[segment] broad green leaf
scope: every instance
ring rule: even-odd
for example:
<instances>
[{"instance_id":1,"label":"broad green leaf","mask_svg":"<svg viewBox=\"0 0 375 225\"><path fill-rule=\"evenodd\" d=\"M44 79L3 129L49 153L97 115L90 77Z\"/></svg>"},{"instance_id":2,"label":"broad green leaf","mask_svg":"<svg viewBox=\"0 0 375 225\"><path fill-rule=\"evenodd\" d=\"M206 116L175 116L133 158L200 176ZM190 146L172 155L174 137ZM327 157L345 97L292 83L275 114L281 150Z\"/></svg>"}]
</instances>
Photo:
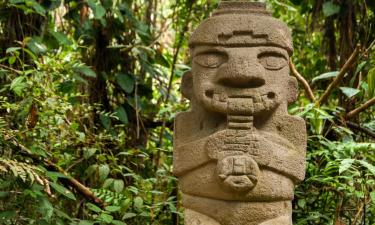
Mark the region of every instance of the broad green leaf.
<instances>
[{"instance_id":1,"label":"broad green leaf","mask_svg":"<svg viewBox=\"0 0 375 225\"><path fill-rule=\"evenodd\" d=\"M43 16L45 16L46 12L44 8L45 7L43 7L38 3L35 1L33 1L33 5L32 6L37 13Z\"/></svg>"},{"instance_id":2,"label":"broad green leaf","mask_svg":"<svg viewBox=\"0 0 375 225\"><path fill-rule=\"evenodd\" d=\"M109 178L105 180L102 186L103 188L108 189L111 185L112 187L112 185L114 181L114 179L113 178Z\"/></svg>"},{"instance_id":3,"label":"broad green leaf","mask_svg":"<svg viewBox=\"0 0 375 225\"><path fill-rule=\"evenodd\" d=\"M332 2L334 1L328 1L323 4L323 12L324 16L328 17L333 15L339 13L340 9L340 5L338 5L334 3Z\"/></svg>"},{"instance_id":4,"label":"broad green leaf","mask_svg":"<svg viewBox=\"0 0 375 225\"><path fill-rule=\"evenodd\" d=\"M110 169L108 165L106 164L102 164L101 166L100 164L98 171L99 169L99 177L101 181L104 181L108 176L110 172Z\"/></svg>"},{"instance_id":5,"label":"broad green leaf","mask_svg":"<svg viewBox=\"0 0 375 225\"><path fill-rule=\"evenodd\" d=\"M81 73L89 77L93 77L94 78L96 77L96 73L89 67L85 65L81 64L81 65L74 67L73 68L74 71L77 72Z\"/></svg>"},{"instance_id":6,"label":"broad green leaf","mask_svg":"<svg viewBox=\"0 0 375 225\"><path fill-rule=\"evenodd\" d=\"M9 65L13 65L16 61L17 57L16 59L16 56L12 56L8 58L8 61Z\"/></svg>"},{"instance_id":7,"label":"broad green leaf","mask_svg":"<svg viewBox=\"0 0 375 225\"><path fill-rule=\"evenodd\" d=\"M128 119L127 114L125 110L122 106L117 107L115 110L117 118L118 117L120 121L126 125L128 124Z\"/></svg>"},{"instance_id":8,"label":"broad green leaf","mask_svg":"<svg viewBox=\"0 0 375 225\"><path fill-rule=\"evenodd\" d=\"M96 153L97 149L95 148L84 148L83 153L84 158L87 159L88 159Z\"/></svg>"},{"instance_id":9,"label":"broad green leaf","mask_svg":"<svg viewBox=\"0 0 375 225\"><path fill-rule=\"evenodd\" d=\"M61 173L52 171L46 171L46 173L45 173L47 177L51 179L54 183L56 183L58 178L63 178L67 179L68 177L65 175Z\"/></svg>"},{"instance_id":10,"label":"broad green leaf","mask_svg":"<svg viewBox=\"0 0 375 225\"><path fill-rule=\"evenodd\" d=\"M121 221L117 220L113 220L112 223L114 225L127 225L127 224Z\"/></svg>"},{"instance_id":11,"label":"broad green leaf","mask_svg":"<svg viewBox=\"0 0 375 225\"><path fill-rule=\"evenodd\" d=\"M121 73L116 75L116 80L118 84L125 92L130 93L133 91L134 87L134 80L131 76L126 74Z\"/></svg>"},{"instance_id":12,"label":"broad green leaf","mask_svg":"<svg viewBox=\"0 0 375 225\"><path fill-rule=\"evenodd\" d=\"M54 189L59 193L72 200L76 200L76 198L72 192L63 186L57 183L52 182L51 181L50 186Z\"/></svg>"},{"instance_id":13,"label":"broad green leaf","mask_svg":"<svg viewBox=\"0 0 375 225\"><path fill-rule=\"evenodd\" d=\"M7 54L10 53L17 51L21 49L21 47L9 47L11 48L7 48L6 51Z\"/></svg>"},{"instance_id":14,"label":"broad green leaf","mask_svg":"<svg viewBox=\"0 0 375 225\"><path fill-rule=\"evenodd\" d=\"M134 213L125 213L123 217L121 218L124 220L132 218L138 215Z\"/></svg>"},{"instance_id":15,"label":"broad green leaf","mask_svg":"<svg viewBox=\"0 0 375 225\"><path fill-rule=\"evenodd\" d=\"M101 122L105 129L106 128L108 130L110 129L111 125L111 120L109 116L104 114L101 114L100 117Z\"/></svg>"},{"instance_id":16,"label":"broad green leaf","mask_svg":"<svg viewBox=\"0 0 375 225\"><path fill-rule=\"evenodd\" d=\"M42 38L38 37L35 37L31 38L24 38L27 39L27 46L33 53L38 54L42 54L46 52L47 52L47 48L43 43L43 42Z\"/></svg>"},{"instance_id":17,"label":"broad green leaf","mask_svg":"<svg viewBox=\"0 0 375 225\"><path fill-rule=\"evenodd\" d=\"M105 15L106 11L104 7L100 4L96 4L96 6L94 12L94 16L96 19L100 19Z\"/></svg>"},{"instance_id":18,"label":"broad green leaf","mask_svg":"<svg viewBox=\"0 0 375 225\"><path fill-rule=\"evenodd\" d=\"M120 208L122 207L116 206L108 206L104 208L106 209L105 210L109 212L116 212L122 209Z\"/></svg>"},{"instance_id":19,"label":"broad green leaf","mask_svg":"<svg viewBox=\"0 0 375 225\"><path fill-rule=\"evenodd\" d=\"M52 31L49 31L50 34L58 41L60 45L71 45L72 43L73 42L69 40L69 39L64 33Z\"/></svg>"},{"instance_id":20,"label":"broad green leaf","mask_svg":"<svg viewBox=\"0 0 375 225\"><path fill-rule=\"evenodd\" d=\"M134 200L134 207L139 209L142 208L143 204L143 199L141 197L137 196Z\"/></svg>"},{"instance_id":21,"label":"broad green leaf","mask_svg":"<svg viewBox=\"0 0 375 225\"><path fill-rule=\"evenodd\" d=\"M370 193L371 201L372 199L373 204L375 204L375 191L374 191Z\"/></svg>"},{"instance_id":22,"label":"broad green leaf","mask_svg":"<svg viewBox=\"0 0 375 225\"><path fill-rule=\"evenodd\" d=\"M88 1L87 0L89 7L93 10L95 19L100 19L104 16L106 12L105 8L101 5L100 1L89 0Z\"/></svg>"},{"instance_id":23,"label":"broad green leaf","mask_svg":"<svg viewBox=\"0 0 375 225\"><path fill-rule=\"evenodd\" d=\"M340 90L349 98L353 97L354 96L360 92L360 90L348 87L340 87Z\"/></svg>"},{"instance_id":24,"label":"broad green leaf","mask_svg":"<svg viewBox=\"0 0 375 225\"><path fill-rule=\"evenodd\" d=\"M98 218L100 220L106 223L111 223L113 220L113 216L110 215L106 213L101 213Z\"/></svg>"},{"instance_id":25,"label":"broad green leaf","mask_svg":"<svg viewBox=\"0 0 375 225\"><path fill-rule=\"evenodd\" d=\"M95 205L91 203L86 203L86 207L92 211L98 213L102 212L102 209Z\"/></svg>"},{"instance_id":26,"label":"broad green leaf","mask_svg":"<svg viewBox=\"0 0 375 225\"><path fill-rule=\"evenodd\" d=\"M337 71L332 71L334 72L329 72L325 73L313 78L312 81L312 83L315 83L317 81L327 79L334 77L336 77L337 76L339 72Z\"/></svg>"},{"instance_id":27,"label":"broad green leaf","mask_svg":"<svg viewBox=\"0 0 375 225\"><path fill-rule=\"evenodd\" d=\"M357 67L355 73L356 74L360 72L368 62L366 61L364 61L360 63Z\"/></svg>"},{"instance_id":28,"label":"broad green leaf","mask_svg":"<svg viewBox=\"0 0 375 225\"><path fill-rule=\"evenodd\" d=\"M23 51L27 53L34 61L38 61L38 59L36 55L31 51L28 49L24 48ZM30 71L35 71L33 70L27 70ZM25 74L27 74L26 71Z\"/></svg>"},{"instance_id":29,"label":"broad green leaf","mask_svg":"<svg viewBox=\"0 0 375 225\"><path fill-rule=\"evenodd\" d=\"M96 164L92 164L94 165L90 165L85 171L86 177L89 177L90 176L97 171L98 165Z\"/></svg>"},{"instance_id":30,"label":"broad green leaf","mask_svg":"<svg viewBox=\"0 0 375 225\"><path fill-rule=\"evenodd\" d=\"M339 171L340 175L342 173L351 167L355 160L353 159L346 159L342 160L340 165L339 167Z\"/></svg>"},{"instance_id":31,"label":"broad green leaf","mask_svg":"<svg viewBox=\"0 0 375 225\"><path fill-rule=\"evenodd\" d=\"M124 187L124 182L125 181L121 180L118 179L114 181L113 185L114 191L118 192L119 193L123 191Z\"/></svg>"},{"instance_id":32,"label":"broad green leaf","mask_svg":"<svg viewBox=\"0 0 375 225\"><path fill-rule=\"evenodd\" d=\"M368 97L371 98L375 96L375 67L371 69L370 69L367 76L368 92Z\"/></svg>"},{"instance_id":33,"label":"broad green leaf","mask_svg":"<svg viewBox=\"0 0 375 225\"><path fill-rule=\"evenodd\" d=\"M89 221L85 220L81 220L78 224L79 225L94 225L94 222Z\"/></svg>"},{"instance_id":34,"label":"broad green leaf","mask_svg":"<svg viewBox=\"0 0 375 225\"><path fill-rule=\"evenodd\" d=\"M370 164L370 163L367 162L362 160L358 160L359 163L363 166L369 170L369 172L371 172L374 176L375 174L375 166Z\"/></svg>"}]
</instances>

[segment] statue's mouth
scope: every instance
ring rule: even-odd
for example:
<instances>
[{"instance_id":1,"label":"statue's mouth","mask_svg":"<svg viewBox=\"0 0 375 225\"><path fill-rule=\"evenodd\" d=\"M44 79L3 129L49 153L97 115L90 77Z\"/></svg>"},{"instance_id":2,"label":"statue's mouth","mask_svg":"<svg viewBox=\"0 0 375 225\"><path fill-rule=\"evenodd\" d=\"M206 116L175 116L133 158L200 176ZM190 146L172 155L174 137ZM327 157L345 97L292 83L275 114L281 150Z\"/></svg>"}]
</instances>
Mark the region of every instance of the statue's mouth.
<instances>
[{"instance_id":1,"label":"statue's mouth","mask_svg":"<svg viewBox=\"0 0 375 225\"><path fill-rule=\"evenodd\" d=\"M205 93L205 97L208 99L208 103L214 111L226 114L253 115L261 112L270 111L276 108L279 104L279 100L278 96L275 92L271 91L260 93L256 90L252 89L244 92L227 94L226 92L222 91L207 90Z\"/></svg>"}]
</instances>

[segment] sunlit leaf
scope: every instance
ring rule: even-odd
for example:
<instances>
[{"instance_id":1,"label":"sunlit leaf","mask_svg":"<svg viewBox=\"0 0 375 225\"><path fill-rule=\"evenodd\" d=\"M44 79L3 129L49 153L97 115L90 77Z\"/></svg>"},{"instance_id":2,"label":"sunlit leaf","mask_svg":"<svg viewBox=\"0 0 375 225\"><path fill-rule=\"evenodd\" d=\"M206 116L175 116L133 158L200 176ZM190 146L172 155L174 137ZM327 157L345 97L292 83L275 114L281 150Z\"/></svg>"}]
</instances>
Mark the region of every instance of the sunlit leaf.
<instances>
[{"instance_id":1,"label":"sunlit leaf","mask_svg":"<svg viewBox=\"0 0 375 225\"><path fill-rule=\"evenodd\" d=\"M98 219L99 219L106 223L111 223L113 220L113 216L110 215L106 213L102 213L100 214Z\"/></svg>"},{"instance_id":2,"label":"sunlit leaf","mask_svg":"<svg viewBox=\"0 0 375 225\"><path fill-rule=\"evenodd\" d=\"M78 224L79 225L94 225L94 222L89 221L85 220L81 220Z\"/></svg>"},{"instance_id":3,"label":"sunlit leaf","mask_svg":"<svg viewBox=\"0 0 375 225\"><path fill-rule=\"evenodd\" d=\"M21 47L9 47L11 48L7 48L6 51L7 54L17 51L21 49Z\"/></svg>"},{"instance_id":4,"label":"sunlit leaf","mask_svg":"<svg viewBox=\"0 0 375 225\"><path fill-rule=\"evenodd\" d=\"M98 213L102 212L102 209L95 205L91 203L86 203L86 207L92 211Z\"/></svg>"},{"instance_id":5,"label":"sunlit leaf","mask_svg":"<svg viewBox=\"0 0 375 225\"><path fill-rule=\"evenodd\" d=\"M125 213L123 217L121 218L124 220L132 218L138 215L134 213Z\"/></svg>"},{"instance_id":6,"label":"sunlit leaf","mask_svg":"<svg viewBox=\"0 0 375 225\"><path fill-rule=\"evenodd\" d=\"M118 179L114 181L113 185L114 191L118 192L119 193L123 191L124 187L124 182L125 181L121 180Z\"/></svg>"},{"instance_id":7,"label":"sunlit leaf","mask_svg":"<svg viewBox=\"0 0 375 225\"><path fill-rule=\"evenodd\" d=\"M143 204L143 199L141 197L137 196L134 200L134 207L139 209L142 208Z\"/></svg>"},{"instance_id":8,"label":"sunlit leaf","mask_svg":"<svg viewBox=\"0 0 375 225\"><path fill-rule=\"evenodd\" d=\"M118 107L115 109L116 115L122 123L123 122L125 125L128 124L128 119L127 114L125 110L121 105L120 107Z\"/></svg>"},{"instance_id":9,"label":"sunlit leaf","mask_svg":"<svg viewBox=\"0 0 375 225\"><path fill-rule=\"evenodd\" d=\"M96 77L96 73L89 67L85 65L81 64L83 65L81 65L74 67L73 68L74 71L81 73L89 77L93 77L94 78Z\"/></svg>"},{"instance_id":10,"label":"sunlit leaf","mask_svg":"<svg viewBox=\"0 0 375 225\"><path fill-rule=\"evenodd\" d=\"M20 76L16 78L12 81L12 82L10 86L10 90L11 90L16 94L19 96L23 93L28 85L27 84L25 77L21 76Z\"/></svg>"},{"instance_id":11,"label":"sunlit leaf","mask_svg":"<svg viewBox=\"0 0 375 225\"><path fill-rule=\"evenodd\" d=\"M114 225L127 225L127 224L121 221L117 220L113 220L112 223Z\"/></svg>"},{"instance_id":12,"label":"sunlit leaf","mask_svg":"<svg viewBox=\"0 0 375 225\"><path fill-rule=\"evenodd\" d=\"M336 77L337 76L339 72L337 71L332 71L334 72L329 72L325 73L313 78L312 81L312 83L315 83L316 81L328 79L334 77Z\"/></svg>"},{"instance_id":13,"label":"sunlit leaf","mask_svg":"<svg viewBox=\"0 0 375 225\"><path fill-rule=\"evenodd\" d=\"M340 90L349 98L353 97L354 96L360 92L360 90L348 87L340 87Z\"/></svg>"},{"instance_id":14,"label":"sunlit leaf","mask_svg":"<svg viewBox=\"0 0 375 225\"><path fill-rule=\"evenodd\" d=\"M340 9L340 5L338 5L334 3L332 2L334 1L328 1L323 4L323 14L327 17L331 16L335 14L339 13Z\"/></svg>"},{"instance_id":15,"label":"sunlit leaf","mask_svg":"<svg viewBox=\"0 0 375 225\"><path fill-rule=\"evenodd\" d=\"M108 206L104 208L106 209L105 210L109 212L116 212L120 210L122 208L118 206Z\"/></svg>"},{"instance_id":16,"label":"sunlit leaf","mask_svg":"<svg viewBox=\"0 0 375 225\"><path fill-rule=\"evenodd\" d=\"M342 173L351 167L355 160L353 159L345 159L343 160L342 160L339 168L339 172L340 174Z\"/></svg>"},{"instance_id":17,"label":"sunlit leaf","mask_svg":"<svg viewBox=\"0 0 375 225\"><path fill-rule=\"evenodd\" d=\"M73 42L69 40L69 39L64 33L52 31L49 31L50 34L58 41L60 45L71 45L72 43Z\"/></svg>"},{"instance_id":18,"label":"sunlit leaf","mask_svg":"<svg viewBox=\"0 0 375 225\"><path fill-rule=\"evenodd\" d=\"M16 61L16 57L14 56L12 56L8 58L8 61L9 65L13 65Z\"/></svg>"},{"instance_id":19,"label":"sunlit leaf","mask_svg":"<svg viewBox=\"0 0 375 225\"><path fill-rule=\"evenodd\" d=\"M108 176L110 172L110 169L108 165L106 164L102 164L104 165L100 165L99 168L99 177L101 181L102 179L102 181L106 179Z\"/></svg>"}]
</instances>

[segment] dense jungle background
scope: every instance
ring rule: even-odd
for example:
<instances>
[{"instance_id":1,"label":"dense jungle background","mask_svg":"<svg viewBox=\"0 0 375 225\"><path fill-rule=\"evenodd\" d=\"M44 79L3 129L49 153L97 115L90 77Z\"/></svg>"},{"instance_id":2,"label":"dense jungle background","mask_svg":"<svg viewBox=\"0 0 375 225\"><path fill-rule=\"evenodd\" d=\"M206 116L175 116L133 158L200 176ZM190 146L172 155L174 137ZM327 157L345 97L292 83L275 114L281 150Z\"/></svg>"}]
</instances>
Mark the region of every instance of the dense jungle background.
<instances>
[{"instance_id":1,"label":"dense jungle background","mask_svg":"<svg viewBox=\"0 0 375 225\"><path fill-rule=\"evenodd\" d=\"M218 0L0 0L0 224L77 225L105 224L124 225L177 225L183 223L183 213L176 179L172 174L172 162L173 120L177 112L188 109L188 101L182 98L179 89L182 74L189 69L190 60L187 43L190 34L201 21L208 17L217 4ZM286 22L293 31L295 51L290 64L292 74L298 78L300 89L298 101L290 107L290 113L305 118L308 130L307 177L296 189L293 204L295 225L315 224L320 225L375 225L375 219L375 23L375 0L266 0L268 7L276 17Z\"/></svg>"}]
</instances>

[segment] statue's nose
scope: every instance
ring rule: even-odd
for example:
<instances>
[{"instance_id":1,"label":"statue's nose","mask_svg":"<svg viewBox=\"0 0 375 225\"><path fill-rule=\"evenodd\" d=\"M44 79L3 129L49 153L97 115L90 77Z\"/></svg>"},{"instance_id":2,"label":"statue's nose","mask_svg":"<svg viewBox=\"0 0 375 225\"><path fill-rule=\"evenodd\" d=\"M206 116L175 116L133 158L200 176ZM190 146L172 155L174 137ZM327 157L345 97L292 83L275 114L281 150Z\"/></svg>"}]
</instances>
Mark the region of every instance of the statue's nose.
<instances>
[{"instance_id":1,"label":"statue's nose","mask_svg":"<svg viewBox=\"0 0 375 225\"><path fill-rule=\"evenodd\" d=\"M264 74L265 72L263 66L257 63L253 63L248 61L241 60L237 61L229 62L226 66L220 70L218 75L217 80L221 85L229 87L246 88L254 88L259 87L265 84Z\"/></svg>"}]
</instances>

